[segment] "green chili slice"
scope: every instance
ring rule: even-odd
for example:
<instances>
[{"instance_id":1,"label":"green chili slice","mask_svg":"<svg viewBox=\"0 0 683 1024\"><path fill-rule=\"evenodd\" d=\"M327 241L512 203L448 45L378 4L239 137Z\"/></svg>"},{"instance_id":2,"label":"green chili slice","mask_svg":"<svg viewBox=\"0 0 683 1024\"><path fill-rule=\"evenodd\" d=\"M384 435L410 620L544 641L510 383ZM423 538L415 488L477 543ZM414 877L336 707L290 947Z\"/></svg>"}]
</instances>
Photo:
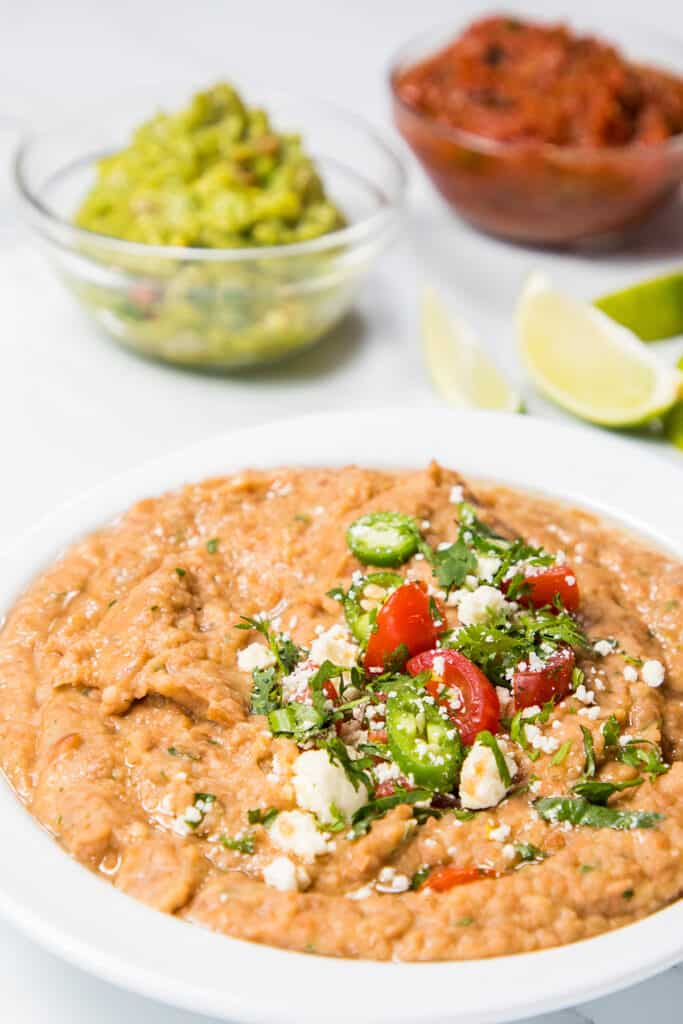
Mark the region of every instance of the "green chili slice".
<instances>
[{"instance_id":1,"label":"green chili slice","mask_svg":"<svg viewBox=\"0 0 683 1024\"><path fill-rule=\"evenodd\" d=\"M412 779L414 784L434 791L449 792L453 790L463 758L462 744L457 730L451 722L444 719L435 706L422 696L400 691L388 698L386 719L389 748L393 758L407 777Z\"/></svg>"},{"instance_id":2,"label":"green chili slice","mask_svg":"<svg viewBox=\"0 0 683 1024\"><path fill-rule=\"evenodd\" d=\"M370 588L371 601L377 599L382 603L391 591L402 585L405 581L400 575L390 572L380 572L371 574L353 583L344 599L344 612L347 623L354 636L362 645L366 645L372 631L378 608L362 608L362 602L364 601L366 588ZM385 596L381 599L372 588L378 588L385 591Z\"/></svg>"},{"instance_id":3,"label":"green chili slice","mask_svg":"<svg viewBox=\"0 0 683 1024\"><path fill-rule=\"evenodd\" d=\"M420 533L417 523L412 517L396 512L379 512L363 515L349 526L346 535L348 546L357 559L363 564L385 567L396 567L402 565L417 552L420 541Z\"/></svg>"}]
</instances>

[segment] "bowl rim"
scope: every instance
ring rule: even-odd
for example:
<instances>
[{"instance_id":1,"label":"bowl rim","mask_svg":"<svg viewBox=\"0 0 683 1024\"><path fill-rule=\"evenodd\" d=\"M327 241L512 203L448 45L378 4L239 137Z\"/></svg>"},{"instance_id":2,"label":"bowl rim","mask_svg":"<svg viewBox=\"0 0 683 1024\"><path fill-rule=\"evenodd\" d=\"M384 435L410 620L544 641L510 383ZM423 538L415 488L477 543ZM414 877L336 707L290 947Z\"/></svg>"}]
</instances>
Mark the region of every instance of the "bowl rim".
<instances>
[{"instance_id":1,"label":"bowl rim","mask_svg":"<svg viewBox=\"0 0 683 1024\"><path fill-rule=\"evenodd\" d=\"M642 980L677 962L683 953L683 901L677 902L637 922L590 939L553 949L473 961L403 964L318 957L262 946L217 934L153 910L119 892L68 857L0 780L0 809L11 843L0 844L0 912L35 940L66 960L118 985L165 1002L244 1024L319 1024L322 1004L328 1024L348 1024L348 1002L329 999L330 993L353 990L353 1011L359 1024L493 1024L572 1005ZM463 472L558 496L606 516L683 556L683 526L674 503L652 502L652 493L670 493L678 470L627 442L581 427L539 420L507 414L455 411L424 406L407 418L405 407L315 415L264 424L215 436L130 470L51 512L38 526L0 553L0 613L14 601L21 589L71 542L115 516L134 500L211 475L254 467L366 464L391 467L425 464L431 456L461 467Z\"/></svg>"},{"instance_id":2,"label":"bowl rim","mask_svg":"<svg viewBox=\"0 0 683 1024\"><path fill-rule=\"evenodd\" d=\"M589 157L596 160L620 158L637 159L651 158L665 150L683 154L683 132L676 133L662 142L651 144L641 142L618 146L563 145L532 139L498 140L451 125L447 125L409 105L398 93L396 85L399 73L407 68L416 66L440 52L451 42L455 41L472 18L469 14L465 19L465 24L443 21L412 35L394 51L386 68L385 77L393 102L400 111L426 126L435 136L491 156L508 156L514 153L552 158L556 162L582 161ZM408 56L418 45L439 36L434 46L423 56L416 59ZM539 15L531 12L525 19L538 22ZM647 31L652 35L662 34L648 26ZM629 19L628 23L638 29L638 24ZM565 16L564 21L571 27L570 17Z\"/></svg>"},{"instance_id":3,"label":"bowl rim","mask_svg":"<svg viewBox=\"0 0 683 1024\"><path fill-rule=\"evenodd\" d=\"M12 183L21 208L26 211L27 217L42 232L55 241L55 233L64 234L68 248L79 245L99 246L114 253L135 257L167 258L192 262L224 262L302 256L340 247L351 247L391 226L405 204L408 182L408 172L402 155L385 134L356 112L322 99L284 90L267 90L266 97L273 101L311 104L335 119L345 121L360 130L391 164L397 181L389 195L383 193L378 208L366 216L345 227L308 240L280 245L225 248L156 245L120 239L81 227L53 213L28 183L25 172L25 164L34 146L61 129L74 124L72 120L47 130L28 132L16 146L11 164ZM98 108L89 108L89 116L95 115ZM89 159L95 159L97 154L91 154Z\"/></svg>"}]
</instances>

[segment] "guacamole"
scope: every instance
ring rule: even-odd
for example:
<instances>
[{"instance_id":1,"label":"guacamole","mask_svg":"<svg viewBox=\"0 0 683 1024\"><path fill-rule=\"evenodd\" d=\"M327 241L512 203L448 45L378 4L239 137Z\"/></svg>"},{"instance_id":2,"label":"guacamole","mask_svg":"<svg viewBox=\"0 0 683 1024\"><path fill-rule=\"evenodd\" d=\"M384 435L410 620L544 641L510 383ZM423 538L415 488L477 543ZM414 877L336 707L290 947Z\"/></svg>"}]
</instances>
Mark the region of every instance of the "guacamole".
<instances>
[{"instance_id":1,"label":"guacamole","mask_svg":"<svg viewBox=\"0 0 683 1024\"><path fill-rule=\"evenodd\" d=\"M298 135L277 133L264 110L247 107L233 86L220 82L208 90L195 95L187 108L175 113L159 113L139 127L127 147L98 161L96 181L74 218L77 225L97 233L139 243L212 249L280 245L313 239L342 227L345 219L327 196L312 160L305 154Z\"/></svg>"}]
</instances>

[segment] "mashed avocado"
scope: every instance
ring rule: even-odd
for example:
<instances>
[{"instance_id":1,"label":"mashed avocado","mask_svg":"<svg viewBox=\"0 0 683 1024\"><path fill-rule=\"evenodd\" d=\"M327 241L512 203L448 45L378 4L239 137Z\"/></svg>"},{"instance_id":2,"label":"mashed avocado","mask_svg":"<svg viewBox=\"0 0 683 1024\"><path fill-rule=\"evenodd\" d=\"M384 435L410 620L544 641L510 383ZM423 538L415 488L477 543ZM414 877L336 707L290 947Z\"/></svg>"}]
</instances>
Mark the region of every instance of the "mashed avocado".
<instances>
[{"instance_id":1,"label":"mashed avocado","mask_svg":"<svg viewBox=\"0 0 683 1024\"><path fill-rule=\"evenodd\" d=\"M247 107L232 85L221 83L194 96L187 108L174 114L159 113L136 130L128 147L99 161L96 181L76 215L76 225L104 235L146 244L211 248L229 248L279 245L309 240L342 227L345 221L336 206L326 198L319 175L296 135L275 133L264 110Z\"/></svg>"},{"instance_id":2,"label":"mashed avocado","mask_svg":"<svg viewBox=\"0 0 683 1024\"><path fill-rule=\"evenodd\" d=\"M360 263L348 265L346 244L332 242L321 251L292 251L282 246L323 236L346 225L340 210L326 197L320 177L296 135L275 133L264 110L247 108L232 86L222 83L195 96L186 110L173 114L160 113L137 129L128 147L97 162L96 181L75 215L76 224L95 233L81 243L82 261L63 276L98 322L120 341L144 355L188 366L227 369L274 361L310 345L342 317L356 289ZM145 244L207 249L207 259L200 253L182 254L143 249ZM110 245L109 237L144 244L138 251L122 251ZM239 253L247 247L261 248L259 255Z\"/></svg>"}]
</instances>

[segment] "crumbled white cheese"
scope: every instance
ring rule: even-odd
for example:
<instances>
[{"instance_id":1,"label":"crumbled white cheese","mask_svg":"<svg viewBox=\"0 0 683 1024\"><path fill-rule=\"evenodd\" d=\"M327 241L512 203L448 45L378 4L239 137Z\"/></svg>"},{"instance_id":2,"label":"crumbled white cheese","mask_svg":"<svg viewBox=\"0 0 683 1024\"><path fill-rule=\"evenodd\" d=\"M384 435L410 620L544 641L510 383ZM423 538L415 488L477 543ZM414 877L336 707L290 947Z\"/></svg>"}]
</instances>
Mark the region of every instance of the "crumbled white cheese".
<instances>
[{"instance_id":1,"label":"crumbled white cheese","mask_svg":"<svg viewBox=\"0 0 683 1024\"><path fill-rule=\"evenodd\" d=\"M239 669L245 672L252 672L257 669L267 668L275 664L276 660L275 656L265 644L258 642L253 642L238 652L237 659Z\"/></svg>"},{"instance_id":2,"label":"crumbled white cheese","mask_svg":"<svg viewBox=\"0 0 683 1024\"><path fill-rule=\"evenodd\" d=\"M312 815L303 811L296 810L279 812L269 830L269 835L274 845L285 852L292 853L309 862L328 851L326 839L317 827L315 820Z\"/></svg>"},{"instance_id":3,"label":"crumbled white cheese","mask_svg":"<svg viewBox=\"0 0 683 1024\"><path fill-rule=\"evenodd\" d=\"M657 688L663 684L665 676L665 669L663 664L657 660L648 660L643 665L641 669L641 679L650 687Z\"/></svg>"},{"instance_id":4,"label":"crumbled white cheese","mask_svg":"<svg viewBox=\"0 0 683 1024\"><path fill-rule=\"evenodd\" d=\"M587 689L583 683L581 683L574 692L574 696L583 704L588 705L595 703L595 695L593 691Z\"/></svg>"},{"instance_id":5,"label":"crumbled white cheese","mask_svg":"<svg viewBox=\"0 0 683 1024\"><path fill-rule=\"evenodd\" d=\"M510 826L504 823L501 823L495 828L489 831L489 839L496 842L505 843L509 836L511 831Z\"/></svg>"},{"instance_id":6,"label":"crumbled white cheese","mask_svg":"<svg viewBox=\"0 0 683 1024\"><path fill-rule=\"evenodd\" d=\"M482 622L486 620L490 612L500 612L507 608L508 604L502 592L495 588L488 585L482 585L472 592L461 590L455 592L458 596L457 603L459 620L464 626Z\"/></svg>"},{"instance_id":7,"label":"crumbled white cheese","mask_svg":"<svg viewBox=\"0 0 683 1024\"><path fill-rule=\"evenodd\" d=\"M463 502L464 498L464 494L463 489L461 485L452 485L449 496L449 502L453 504L459 504Z\"/></svg>"},{"instance_id":8,"label":"crumbled white cheese","mask_svg":"<svg viewBox=\"0 0 683 1024\"><path fill-rule=\"evenodd\" d=\"M508 861L513 861L516 857L516 851L514 845L508 843L503 846L502 853L504 858Z\"/></svg>"},{"instance_id":9,"label":"crumbled white cheese","mask_svg":"<svg viewBox=\"0 0 683 1024\"><path fill-rule=\"evenodd\" d=\"M377 891L384 893L399 893L407 891L411 885L410 879L404 874L397 873L395 868L391 866L386 866L381 869L378 875L376 886Z\"/></svg>"},{"instance_id":10,"label":"crumbled white cheese","mask_svg":"<svg viewBox=\"0 0 683 1024\"><path fill-rule=\"evenodd\" d=\"M346 894L346 898L355 901L364 900L373 894L373 888L372 884L367 884L367 885Z\"/></svg>"},{"instance_id":11,"label":"crumbled white cheese","mask_svg":"<svg viewBox=\"0 0 683 1024\"><path fill-rule=\"evenodd\" d=\"M441 655L434 657L431 668L432 678L442 680L445 673L445 660L444 656Z\"/></svg>"},{"instance_id":12,"label":"crumbled white cheese","mask_svg":"<svg viewBox=\"0 0 683 1024\"><path fill-rule=\"evenodd\" d=\"M276 858L263 868L263 879L266 884L280 891L294 891L306 888L310 883L310 879L305 869L296 865L289 857L281 856Z\"/></svg>"},{"instance_id":13,"label":"crumbled white cheese","mask_svg":"<svg viewBox=\"0 0 683 1024\"><path fill-rule=\"evenodd\" d=\"M627 664L624 668L623 673L624 679L628 682L636 682L638 678L638 673L635 667Z\"/></svg>"},{"instance_id":14,"label":"crumbled white cheese","mask_svg":"<svg viewBox=\"0 0 683 1024\"><path fill-rule=\"evenodd\" d=\"M590 720L596 720L600 715L600 709L598 705L594 705L589 707L584 707L579 710L578 714L587 718Z\"/></svg>"},{"instance_id":15,"label":"crumbled white cheese","mask_svg":"<svg viewBox=\"0 0 683 1024\"><path fill-rule=\"evenodd\" d=\"M593 650L600 656L606 656L614 652L615 648L615 643L611 640L603 639L596 642L593 646Z\"/></svg>"},{"instance_id":16,"label":"crumbled white cheese","mask_svg":"<svg viewBox=\"0 0 683 1024\"><path fill-rule=\"evenodd\" d=\"M346 668L352 668L357 664L360 652L358 645L352 643L348 640L346 631L343 626L336 624L316 637L311 645L310 654L311 661L318 665L322 665L324 661L329 660L334 664Z\"/></svg>"},{"instance_id":17,"label":"crumbled white cheese","mask_svg":"<svg viewBox=\"0 0 683 1024\"><path fill-rule=\"evenodd\" d=\"M309 750L300 754L294 765L293 783L298 805L303 808L314 813L321 822L329 823L335 820L335 811L349 821L355 812L368 801L367 789L361 781L355 789L342 766L331 761L327 752L323 750Z\"/></svg>"},{"instance_id":18,"label":"crumbled white cheese","mask_svg":"<svg viewBox=\"0 0 683 1024\"><path fill-rule=\"evenodd\" d=\"M510 691L504 687L496 686L496 693L498 697L501 710L504 713L508 705L512 700L512 695Z\"/></svg>"},{"instance_id":19,"label":"crumbled white cheese","mask_svg":"<svg viewBox=\"0 0 683 1024\"><path fill-rule=\"evenodd\" d=\"M488 746L476 741L463 763L460 782L460 799L463 807L474 810L492 807L500 803L508 790L500 776L494 753ZM515 775L517 768L514 758L507 750L504 741L499 740L499 746L503 755L511 777Z\"/></svg>"},{"instance_id":20,"label":"crumbled white cheese","mask_svg":"<svg viewBox=\"0 0 683 1024\"><path fill-rule=\"evenodd\" d=\"M310 680L317 670L315 665L308 660L297 665L293 672L286 676L282 680L282 690L284 703L287 703L301 699L306 692Z\"/></svg>"},{"instance_id":21,"label":"crumbled white cheese","mask_svg":"<svg viewBox=\"0 0 683 1024\"><path fill-rule=\"evenodd\" d=\"M501 566L501 561L498 557L489 555L479 555L477 558L477 574L480 580L490 581Z\"/></svg>"}]
</instances>

